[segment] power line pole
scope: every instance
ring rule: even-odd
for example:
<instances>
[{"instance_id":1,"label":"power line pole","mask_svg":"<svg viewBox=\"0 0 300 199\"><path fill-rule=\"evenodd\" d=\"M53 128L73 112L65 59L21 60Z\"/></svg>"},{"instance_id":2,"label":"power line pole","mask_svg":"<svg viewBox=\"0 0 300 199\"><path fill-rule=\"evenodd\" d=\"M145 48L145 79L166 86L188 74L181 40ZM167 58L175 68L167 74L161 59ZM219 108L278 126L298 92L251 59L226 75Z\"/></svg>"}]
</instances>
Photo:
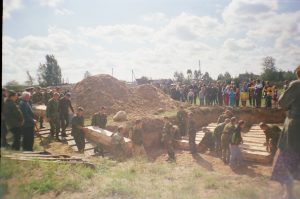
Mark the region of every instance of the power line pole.
<instances>
[{"instance_id":1,"label":"power line pole","mask_svg":"<svg viewBox=\"0 0 300 199\"><path fill-rule=\"evenodd\" d=\"M114 72L112 67L112 78L113 76L113 72Z\"/></svg>"}]
</instances>

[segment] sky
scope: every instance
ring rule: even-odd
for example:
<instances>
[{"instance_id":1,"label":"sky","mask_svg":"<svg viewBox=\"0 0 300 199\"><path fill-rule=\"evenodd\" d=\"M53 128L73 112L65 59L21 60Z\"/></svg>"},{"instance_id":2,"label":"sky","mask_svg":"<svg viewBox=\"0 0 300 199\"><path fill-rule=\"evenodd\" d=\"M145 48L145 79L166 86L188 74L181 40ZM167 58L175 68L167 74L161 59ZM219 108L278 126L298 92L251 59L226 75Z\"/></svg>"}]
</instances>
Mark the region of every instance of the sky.
<instances>
[{"instance_id":1,"label":"sky","mask_svg":"<svg viewBox=\"0 0 300 199\"><path fill-rule=\"evenodd\" d=\"M110 74L119 79L128 81L132 80L132 69L136 78L146 76L153 79L164 78L172 78L175 71L185 72L189 69L195 70L201 68L201 72L207 72L214 78L227 71L234 76L240 73L249 72L260 74L262 70L262 59L267 56L273 56L276 60L276 67L283 70L294 70L300 63L300 0L146 0L18 0L3 0L2 62L2 84L15 80L23 84L27 79L26 70L35 78L39 64L45 63L45 56L49 54L54 55L61 69L64 80L74 83L82 80L85 72L89 71L92 75L101 74Z\"/></svg>"}]
</instances>

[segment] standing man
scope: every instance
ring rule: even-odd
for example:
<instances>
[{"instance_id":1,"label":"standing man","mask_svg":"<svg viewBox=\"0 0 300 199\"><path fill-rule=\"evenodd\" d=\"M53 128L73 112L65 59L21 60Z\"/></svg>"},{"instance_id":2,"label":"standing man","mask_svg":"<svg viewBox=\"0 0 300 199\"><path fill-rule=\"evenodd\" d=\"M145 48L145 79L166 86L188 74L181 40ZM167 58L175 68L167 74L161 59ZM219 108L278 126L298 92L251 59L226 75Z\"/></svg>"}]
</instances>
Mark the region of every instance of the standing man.
<instances>
[{"instance_id":1,"label":"standing man","mask_svg":"<svg viewBox=\"0 0 300 199\"><path fill-rule=\"evenodd\" d=\"M231 118L231 122L225 125L221 138L222 156L223 161L226 165L227 164L229 163L230 155L230 151L229 146L232 135L233 134L235 130L236 119L237 118L233 117Z\"/></svg>"},{"instance_id":2,"label":"standing man","mask_svg":"<svg viewBox=\"0 0 300 199\"><path fill-rule=\"evenodd\" d=\"M222 149L221 146L221 138L224 128L230 121L229 117L228 119L227 117L224 122L218 124L214 131L215 143L215 150L217 154L221 156Z\"/></svg>"},{"instance_id":3,"label":"standing man","mask_svg":"<svg viewBox=\"0 0 300 199\"><path fill-rule=\"evenodd\" d=\"M274 157L277 150L278 141L280 136L281 130L277 125L269 125L263 122L262 121L259 125L262 130L263 130L265 135L266 135L266 141L264 145L267 147L267 151L271 152L272 157Z\"/></svg>"},{"instance_id":4,"label":"standing man","mask_svg":"<svg viewBox=\"0 0 300 199\"><path fill-rule=\"evenodd\" d=\"M34 116L31 105L30 104L30 99L31 95L30 93L25 91L25 92L22 93L22 99L19 105L23 115L24 119L24 123L22 127L23 135L23 150L26 151L33 151L34 137L34 130L36 119L35 121Z\"/></svg>"},{"instance_id":5,"label":"standing man","mask_svg":"<svg viewBox=\"0 0 300 199\"><path fill-rule=\"evenodd\" d=\"M189 145L190 151L193 155L194 154L197 152L196 147L195 139L196 137L196 129L195 122L193 117L193 113L189 113L189 132L188 130L189 136Z\"/></svg>"},{"instance_id":6,"label":"standing man","mask_svg":"<svg viewBox=\"0 0 300 199\"><path fill-rule=\"evenodd\" d=\"M162 133L162 140L161 140L167 150L168 156L168 157L167 161L171 161L172 162L176 160L175 158L174 145L173 147L174 137L174 133L173 128L171 122L170 122L168 117L165 116L164 119L164 125Z\"/></svg>"},{"instance_id":7,"label":"standing man","mask_svg":"<svg viewBox=\"0 0 300 199\"><path fill-rule=\"evenodd\" d=\"M55 92L53 95L53 96L49 101L47 105L46 112L47 117L50 124L50 138L53 139L55 133L56 139L57 141L61 141L60 140L58 136L60 131L60 122L59 115L60 117L59 106L59 93Z\"/></svg>"},{"instance_id":8,"label":"standing man","mask_svg":"<svg viewBox=\"0 0 300 199\"><path fill-rule=\"evenodd\" d=\"M143 138L142 125L142 121L140 120L136 120L135 123L135 125L133 129L130 137L132 141L133 153L134 156L142 156L146 157L146 153L145 149L143 145Z\"/></svg>"},{"instance_id":9,"label":"standing man","mask_svg":"<svg viewBox=\"0 0 300 199\"><path fill-rule=\"evenodd\" d=\"M83 114L84 110L82 107L78 107L76 117L75 115L72 119L72 129L71 134L74 138L76 145L78 149L79 153L84 153L85 145L85 140L83 128L84 128L84 121Z\"/></svg>"},{"instance_id":10,"label":"standing man","mask_svg":"<svg viewBox=\"0 0 300 199\"><path fill-rule=\"evenodd\" d=\"M41 91L41 87L37 86L39 87L36 87L36 91L32 94L32 103L35 104L39 104L39 105L43 104L44 100L44 97L42 92ZM46 128L43 125L43 117L42 115L38 115L38 120L40 125L40 129L42 128Z\"/></svg>"},{"instance_id":11,"label":"standing man","mask_svg":"<svg viewBox=\"0 0 300 199\"><path fill-rule=\"evenodd\" d=\"M104 129L106 128L107 120L106 108L105 107L101 107L100 111L96 113L93 115L91 125L94 126L98 126L100 128Z\"/></svg>"},{"instance_id":12,"label":"standing man","mask_svg":"<svg viewBox=\"0 0 300 199\"><path fill-rule=\"evenodd\" d=\"M177 117L179 128L180 134L181 136L185 136L186 134L187 119L187 115L186 111L185 111L183 106L181 104L180 109L177 113Z\"/></svg>"},{"instance_id":13,"label":"standing man","mask_svg":"<svg viewBox=\"0 0 300 199\"><path fill-rule=\"evenodd\" d=\"M21 135L22 133L22 127L24 123L24 119L21 111L18 106L17 107L16 101L18 97L17 93L13 91L9 91L8 98L5 103L4 106L4 111L3 111L7 126L12 133L13 135L13 140L12 149L15 150L20 150Z\"/></svg>"},{"instance_id":14,"label":"standing man","mask_svg":"<svg viewBox=\"0 0 300 199\"><path fill-rule=\"evenodd\" d=\"M7 95L7 91L6 88L2 88L2 95L1 112L1 143L0 147L6 147L8 146L7 142L6 137L8 131L7 130L6 122L5 121L4 110L4 106Z\"/></svg>"},{"instance_id":15,"label":"standing man","mask_svg":"<svg viewBox=\"0 0 300 199\"><path fill-rule=\"evenodd\" d=\"M261 107L262 93L263 86L260 82L260 80L258 80L257 79L256 84L254 88L254 93L256 104L256 108L260 108Z\"/></svg>"},{"instance_id":16,"label":"standing man","mask_svg":"<svg viewBox=\"0 0 300 199\"><path fill-rule=\"evenodd\" d=\"M122 127L118 127L118 128L117 132L113 133L112 136L112 141L111 139L112 145L112 151L113 155L116 160L121 161L125 160L126 156L125 151L125 146L124 133L125 129Z\"/></svg>"},{"instance_id":17,"label":"standing man","mask_svg":"<svg viewBox=\"0 0 300 199\"><path fill-rule=\"evenodd\" d=\"M67 137L66 132L66 128L68 127L69 123L69 107L74 115L74 110L72 106L70 98L72 98L71 97L70 93L66 93L64 97L62 97L59 101L59 107L60 119L62 131L61 134L62 137Z\"/></svg>"}]
</instances>

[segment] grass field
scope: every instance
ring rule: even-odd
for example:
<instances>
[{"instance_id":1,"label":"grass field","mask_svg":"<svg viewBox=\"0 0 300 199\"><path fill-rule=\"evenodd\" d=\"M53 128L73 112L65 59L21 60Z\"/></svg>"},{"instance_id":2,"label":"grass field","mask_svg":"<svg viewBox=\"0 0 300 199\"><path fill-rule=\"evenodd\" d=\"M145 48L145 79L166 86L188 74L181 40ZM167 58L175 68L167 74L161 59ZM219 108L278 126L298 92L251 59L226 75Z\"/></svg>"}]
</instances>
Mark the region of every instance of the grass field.
<instances>
[{"instance_id":1,"label":"grass field","mask_svg":"<svg viewBox=\"0 0 300 199\"><path fill-rule=\"evenodd\" d=\"M259 198L266 199L274 199L279 198L280 189L269 182L268 177L264 176L256 177L250 177L246 175L226 175L221 172L209 171L198 165L186 165L163 162L150 162L140 159L132 159L126 162L120 163L104 158L93 158L91 161L97 165L96 169L87 168L83 166L64 164L22 161L15 161L6 159L2 159L0 164L1 168L0 173L0 198L42 198L143 198L171 198L186 199L201 198L224 199L255 199ZM295 188L298 197L300 197L300 185Z\"/></svg>"}]
</instances>

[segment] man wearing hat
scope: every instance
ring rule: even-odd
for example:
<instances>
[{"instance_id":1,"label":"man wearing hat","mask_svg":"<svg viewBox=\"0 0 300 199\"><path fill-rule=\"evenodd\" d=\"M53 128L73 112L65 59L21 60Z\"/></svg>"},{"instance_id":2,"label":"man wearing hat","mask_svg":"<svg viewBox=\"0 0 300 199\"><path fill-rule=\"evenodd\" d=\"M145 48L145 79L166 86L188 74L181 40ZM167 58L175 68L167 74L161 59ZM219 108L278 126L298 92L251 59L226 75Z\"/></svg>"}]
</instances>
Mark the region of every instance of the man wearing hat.
<instances>
[{"instance_id":1,"label":"man wearing hat","mask_svg":"<svg viewBox=\"0 0 300 199\"><path fill-rule=\"evenodd\" d=\"M72 106L70 98L71 98L71 94L69 93L67 93L63 96L65 97L60 98L59 103L59 107L60 119L62 131L61 133L62 137L66 137L66 129L69 124L69 107L74 115L74 110Z\"/></svg>"},{"instance_id":2,"label":"man wearing hat","mask_svg":"<svg viewBox=\"0 0 300 199\"><path fill-rule=\"evenodd\" d=\"M182 105L181 104L180 109L177 113L177 117L178 123L180 134L181 136L185 136L186 134L187 118L187 114Z\"/></svg>"},{"instance_id":3,"label":"man wearing hat","mask_svg":"<svg viewBox=\"0 0 300 199\"><path fill-rule=\"evenodd\" d=\"M270 125L263 122L262 121L259 125L260 127L263 131L266 137L266 141L265 144L267 148L267 151L270 151L272 155L273 156L274 156L277 150L278 141L280 136L281 130L277 125Z\"/></svg>"},{"instance_id":4,"label":"man wearing hat","mask_svg":"<svg viewBox=\"0 0 300 199\"><path fill-rule=\"evenodd\" d=\"M46 111L46 115L50 124L50 138L53 138L55 133L57 142L58 141L60 141L58 136L60 129L60 122L59 115L60 117L59 106L59 93L55 92L53 95L53 96L49 101L47 105Z\"/></svg>"},{"instance_id":5,"label":"man wearing hat","mask_svg":"<svg viewBox=\"0 0 300 199\"><path fill-rule=\"evenodd\" d=\"M221 138L222 156L223 161L226 165L227 164L229 163L230 155L230 151L229 147L231 138L233 133L234 133L236 126L235 128L236 122L236 118L234 117L232 117L230 123L226 124L223 131Z\"/></svg>"},{"instance_id":6,"label":"man wearing hat","mask_svg":"<svg viewBox=\"0 0 300 199\"><path fill-rule=\"evenodd\" d=\"M82 107L78 107L76 117L75 115L72 119L72 129L71 134L74 138L75 142L79 152L82 153L84 153L85 145L85 139L83 130L84 126L84 121L83 114L84 110Z\"/></svg>"}]
</instances>

